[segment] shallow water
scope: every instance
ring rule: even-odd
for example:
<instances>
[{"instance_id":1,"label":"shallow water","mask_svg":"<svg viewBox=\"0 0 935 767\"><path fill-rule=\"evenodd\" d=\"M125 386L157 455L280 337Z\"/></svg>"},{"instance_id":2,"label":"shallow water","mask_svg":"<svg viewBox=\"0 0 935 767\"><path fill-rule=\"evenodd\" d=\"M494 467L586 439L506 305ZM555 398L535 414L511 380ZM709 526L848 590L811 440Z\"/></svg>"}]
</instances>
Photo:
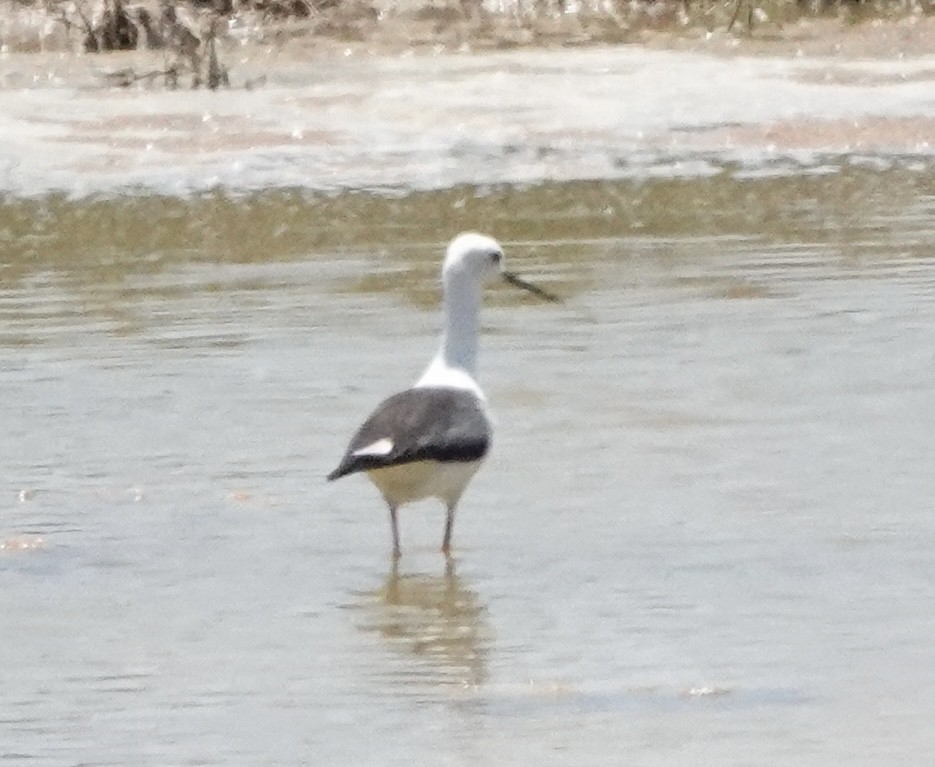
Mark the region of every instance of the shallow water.
<instances>
[{"instance_id":1,"label":"shallow water","mask_svg":"<svg viewBox=\"0 0 935 767\"><path fill-rule=\"evenodd\" d=\"M935 320L935 188L928 174L861 170L845 164L826 176L754 179L726 169L710 178L451 190L394 197L273 192L245 197L8 200L0 222L8 252L0 273L0 410L5 500L0 518L0 755L12 764L543 764L900 765L924 763L935 747L935 616L935 377L931 329ZM404 557L391 567L387 515L365 479L324 482L356 424L382 396L413 381L435 345L441 233L482 226L505 241L510 267L567 297L559 308L491 287L485 312L480 372L498 419L494 452L462 500L451 565L437 552L444 516L431 502L401 515Z\"/></svg>"}]
</instances>

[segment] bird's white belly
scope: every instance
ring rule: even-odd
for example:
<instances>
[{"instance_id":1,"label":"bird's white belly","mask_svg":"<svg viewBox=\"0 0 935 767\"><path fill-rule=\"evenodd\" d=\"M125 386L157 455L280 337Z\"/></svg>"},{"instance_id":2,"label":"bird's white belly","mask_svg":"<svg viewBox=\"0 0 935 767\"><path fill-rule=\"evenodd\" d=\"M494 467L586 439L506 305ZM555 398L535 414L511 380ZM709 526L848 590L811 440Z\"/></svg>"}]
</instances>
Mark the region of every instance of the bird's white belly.
<instances>
[{"instance_id":1,"label":"bird's white belly","mask_svg":"<svg viewBox=\"0 0 935 767\"><path fill-rule=\"evenodd\" d=\"M482 460L468 462L448 462L426 461L409 463L367 471L368 475L390 505L397 507L403 504L427 498L438 498L448 506L456 504L467 484L479 468Z\"/></svg>"}]
</instances>

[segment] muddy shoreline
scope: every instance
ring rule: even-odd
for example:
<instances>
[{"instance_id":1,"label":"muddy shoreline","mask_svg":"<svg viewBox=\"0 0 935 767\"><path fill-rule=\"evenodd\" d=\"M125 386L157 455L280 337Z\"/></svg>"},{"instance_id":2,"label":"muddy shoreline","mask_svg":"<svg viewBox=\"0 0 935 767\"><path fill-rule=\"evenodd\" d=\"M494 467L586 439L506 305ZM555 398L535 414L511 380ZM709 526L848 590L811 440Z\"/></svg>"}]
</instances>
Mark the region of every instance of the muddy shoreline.
<instances>
[{"instance_id":1,"label":"muddy shoreline","mask_svg":"<svg viewBox=\"0 0 935 767\"><path fill-rule=\"evenodd\" d=\"M933 20L908 16L901 20L846 25L838 18L783 25L781 35L655 31L637 45L569 45L556 36L551 43L498 47L425 41L399 19L387 19L372 38L350 42L297 33L281 39L218 38L232 85L215 92L185 88L170 90L146 79L116 88L112 73L146 71L160 65L160 52L143 50L93 54L53 51L7 53L0 76L5 108L0 115L0 192L17 195L190 194L218 188L234 192L293 188L326 193L354 190L412 191L467 185L533 184L551 181L703 176L725 172L762 175L836 172L842 165L928 170L935 156L935 106L930 97L935 71Z\"/></svg>"}]
</instances>

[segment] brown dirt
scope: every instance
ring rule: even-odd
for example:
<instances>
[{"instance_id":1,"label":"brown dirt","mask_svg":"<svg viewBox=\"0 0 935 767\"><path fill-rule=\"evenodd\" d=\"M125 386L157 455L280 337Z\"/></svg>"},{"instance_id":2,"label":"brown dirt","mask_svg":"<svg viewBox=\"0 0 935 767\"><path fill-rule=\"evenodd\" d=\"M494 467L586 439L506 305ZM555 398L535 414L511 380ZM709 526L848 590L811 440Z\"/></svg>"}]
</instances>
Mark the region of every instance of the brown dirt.
<instances>
[{"instance_id":1,"label":"brown dirt","mask_svg":"<svg viewBox=\"0 0 935 767\"><path fill-rule=\"evenodd\" d=\"M427 19L417 14L390 14L378 21L357 29L356 35L302 33L294 24L264 31L262 38L321 55L375 54L381 55L417 52L506 50L516 48L560 48L615 44L636 44L651 48L706 53L721 56L825 56L847 59L869 58L878 59L915 57L935 54L935 16L909 15L899 18L879 18L855 23L845 18L802 18L783 24L766 23L728 32L725 23L710 29L697 25L680 26L676 24L621 26L609 19L572 17L539 19L520 24L510 18L490 17L483 22L467 21L462 18Z\"/></svg>"},{"instance_id":2,"label":"brown dirt","mask_svg":"<svg viewBox=\"0 0 935 767\"><path fill-rule=\"evenodd\" d=\"M854 120L830 120L816 119L790 120L769 124L722 127L688 137L679 141L679 145L699 149L722 149L726 147L774 147L779 150L842 151L866 152L907 151L929 152L935 136L935 119L924 117L862 117Z\"/></svg>"},{"instance_id":3,"label":"brown dirt","mask_svg":"<svg viewBox=\"0 0 935 767\"><path fill-rule=\"evenodd\" d=\"M844 18L803 18L782 26L754 28L750 34L729 34L724 29L714 32L689 30L679 33L668 31L646 34L642 42L652 47L713 53L719 55L828 56L848 59L863 58L880 59L914 57L935 54L935 16L913 15L894 19L879 18L856 23Z\"/></svg>"}]
</instances>

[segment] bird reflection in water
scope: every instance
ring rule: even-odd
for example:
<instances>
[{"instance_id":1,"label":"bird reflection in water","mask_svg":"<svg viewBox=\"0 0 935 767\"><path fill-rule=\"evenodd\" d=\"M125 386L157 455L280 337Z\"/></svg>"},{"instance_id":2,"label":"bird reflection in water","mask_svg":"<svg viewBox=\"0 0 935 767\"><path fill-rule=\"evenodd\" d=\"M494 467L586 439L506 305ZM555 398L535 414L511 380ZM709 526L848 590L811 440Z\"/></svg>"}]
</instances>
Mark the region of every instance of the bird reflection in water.
<instances>
[{"instance_id":1,"label":"bird reflection in water","mask_svg":"<svg viewBox=\"0 0 935 767\"><path fill-rule=\"evenodd\" d=\"M416 664L393 674L397 681L414 684L441 684L474 687L487 680L487 656L492 637L487 618L487 611L476 593L457 575L454 561L448 557L444 575L400 574L398 560L394 559L389 572L380 588L362 595L361 606L366 614L362 629L377 633L395 650L409 657Z\"/></svg>"}]
</instances>

